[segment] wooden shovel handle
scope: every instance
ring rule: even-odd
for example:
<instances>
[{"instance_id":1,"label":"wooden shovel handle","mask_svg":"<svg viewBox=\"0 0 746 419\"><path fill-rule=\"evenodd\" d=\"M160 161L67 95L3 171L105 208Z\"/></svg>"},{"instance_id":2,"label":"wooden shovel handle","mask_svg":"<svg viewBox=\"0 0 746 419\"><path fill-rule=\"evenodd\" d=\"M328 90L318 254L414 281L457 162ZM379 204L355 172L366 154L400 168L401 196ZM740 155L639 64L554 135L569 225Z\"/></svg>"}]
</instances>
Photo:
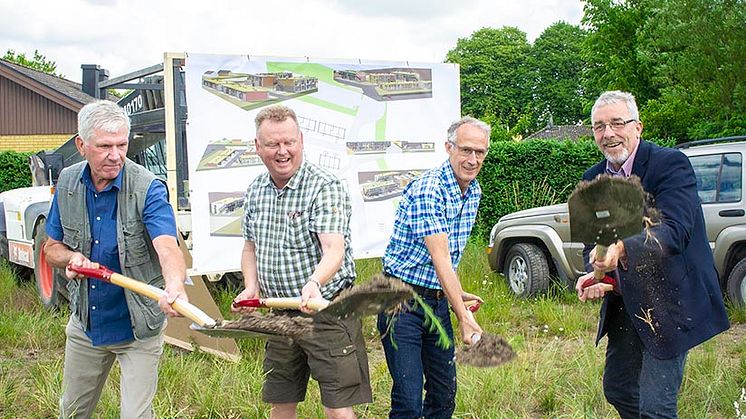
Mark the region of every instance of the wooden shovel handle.
<instances>
[{"instance_id":1,"label":"wooden shovel handle","mask_svg":"<svg viewBox=\"0 0 746 419\"><path fill-rule=\"evenodd\" d=\"M159 302L162 297L167 295L165 291L151 285L133 279L115 272L103 266L96 268L87 268L76 266L70 264L67 268L71 271L97 279L114 284ZM178 297L171 305L175 311L190 319L201 327L215 327L217 322L197 307Z\"/></svg>"},{"instance_id":2,"label":"wooden shovel handle","mask_svg":"<svg viewBox=\"0 0 746 419\"><path fill-rule=\"evenodd\" d=\"M269 308L290 309L299 310L301 305L301 297L284 297L282 298L265 298L247 299L232 302L234 307L251 307L258 308L262 307ZM308 308L316 311L320 311L326 308L331 302L322 298L311 298L307 304Z\"/></svg>"},{"instance_id":3,"label":"wooden shovel handle","mask_svg":"<svg viewBox=\"0 0 746 419\"><path fill-rule=\"evenodd\" d=\"M597 244L595 247L596 253L596 260L601 260L605 259L608 250L608 246L600 245ZM603 279L606 274L602 271L594 269L594 278L599 282Z\"/></svg>"},{"instance_id":4,"label":"wooden shovel handle","mask_svg":"<svg viewBox=\"0 0 746 419\"><path fill-rule=\"evenodd\" d=\"M594 269L594 276L595 282L594 282L587 285L585 284L591 281L586 281L582 286L582 288L585 288L596 283L602 283L602 287L605 292L610 292L614 290L614 286L608 283L604 282L604 278L606 277L606 273L600 270ZM608 246L600 245L597 244L595 247L596 253L596 259L605 259L608 250Z\"/></svg>"}]
</instances>

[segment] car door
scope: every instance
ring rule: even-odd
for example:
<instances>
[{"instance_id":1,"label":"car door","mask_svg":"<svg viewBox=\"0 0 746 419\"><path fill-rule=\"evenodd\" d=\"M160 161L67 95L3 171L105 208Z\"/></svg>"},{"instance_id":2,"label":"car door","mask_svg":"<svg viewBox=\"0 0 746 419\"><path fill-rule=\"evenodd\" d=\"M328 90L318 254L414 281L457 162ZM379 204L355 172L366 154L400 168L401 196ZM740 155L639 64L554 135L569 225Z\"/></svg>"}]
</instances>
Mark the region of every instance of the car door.
<instances>
[{"instance_id":1,"label":"car door","mask_svg":"<svg viewBox=\"0 0 746 419\"><path fill-rule=\"evenodd\" d=\"M725 151L720 153L701 154L689 156L697 178L697 188L702 204L706 225L707 234L711 248L714 248L715 242L719 234L726 228L735 224L741 224L746 222L746 213L744 209L743 190L743 153L735 151Z\"/></svg>"}]
</instances>

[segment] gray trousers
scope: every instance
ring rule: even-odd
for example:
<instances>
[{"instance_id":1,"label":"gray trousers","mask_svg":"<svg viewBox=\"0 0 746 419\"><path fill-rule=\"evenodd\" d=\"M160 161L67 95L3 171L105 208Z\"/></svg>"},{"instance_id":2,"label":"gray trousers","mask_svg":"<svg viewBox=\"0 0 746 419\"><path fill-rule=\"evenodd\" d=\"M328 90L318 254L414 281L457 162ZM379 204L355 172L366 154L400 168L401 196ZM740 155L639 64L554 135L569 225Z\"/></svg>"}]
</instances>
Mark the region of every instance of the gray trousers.
<instances>
[{"instance_id":1,"label":"gray trousers","mask_svg":"<svg viewBox=\"0 0 746 419\"><path fill-rule=\"evenodd\" d=\"M157 387L159 361L163 350L163 334L140 341L135 340L124 344L94 347L77 319L71 316L66 328L66 340L63 382L63 392L60 402L60 419L81 418L88 418L92 416L111 368L115 359L119 362L121 371L120 386L121 397L120 414L123 419L137 418L149 419L154 417L152 403Z\"/></svg>"}]
</instances>

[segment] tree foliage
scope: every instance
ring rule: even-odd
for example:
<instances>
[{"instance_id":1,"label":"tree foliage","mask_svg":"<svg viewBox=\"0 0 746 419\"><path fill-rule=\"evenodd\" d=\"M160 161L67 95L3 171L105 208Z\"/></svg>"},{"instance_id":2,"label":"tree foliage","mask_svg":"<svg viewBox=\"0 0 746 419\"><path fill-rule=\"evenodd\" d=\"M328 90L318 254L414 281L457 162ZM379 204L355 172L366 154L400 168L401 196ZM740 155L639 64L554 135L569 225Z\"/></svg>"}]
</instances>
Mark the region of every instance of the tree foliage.
<instances>
[{"instance_id":1,"label":"tree foliage","mask_svg":"<svg viewBox=\"0 0 746 419\"><path fill-rule=\"evenodd\" d=\"M546 122L551 117L555 124L574 124L588 117L584 112L585 92L582 79L583 73L587 66L585 60L581 54L586 31L576 26L563 22L557 22L547 28L535 41L531 49L529 64L532 72L531 87L534 95L533 100L534 111L541 122Z\"/></svg>"},{"instance_id":2,"label":"tree foliage","mask_svg":"<svg viewBox=\"0 0 746 419\"><path fill-rule=\"evenodd\" d=\"M480 29L467 38L460 38L455 48L448 52L446 62L459 64L461 73L462 113L480 117L493 124L508 129L518 123L522 116L526 114L531 97L528 87L529 73L526 63L531 48L525 33L514 27L504 27L500 29L486 28Z\"/></svg>"},{"instance_id":3,"label":"tree foliage","mask_svg":"<svg viewBox=\"0 0 746 419\"><path fill-rule=\"evenodd\" d=\"M25 53L16 53L13 49L8 49L6 53L3 57L3 59L23 66L56 76L63 77L61 74L56 73L57 66L55 62L48 59L37 50L34 51L34 55L32 59L27 58Z\"/></svg>"},{"instance_id":4,"label":"tree foliage","mask_svg":"<svg viewBox=\"0 0 746 419\"><path fill-rule=\"evenodd\" d=\"M650 10L650 15L642 28L638 53L640 60L653 70L652 77L656 84L660 86L660 96L646 103L643 113L652 133L657 136L672 136L678 138L699 138L705 136L720 136L746 133L746 32L743 27L746 22L746 3L738 0L662 0L654 3Z\"/></svg>"},{"instance_id":5,"label":"tree foliage","mask_svg":"<svg viewBox=\"0 0 746 419\"><path fill-rule=\"evenodd\" d=\"M600 93L607 90L623 90L635 94L646 129L645 137L672 138L679 143L695 139L746 134L746 29L746 2L742 0L585 0L582 27L558 22L547 28L531 46L523 32L511 27L480 29L467 38L459 39L455 48L448 52L447 61L460 64L461 70L462 113L478 117L493 125L493 139L509 139L534 132L552 119L555 124L570 124L589 119L590 107Z\"/></svg>"}]
</instances>

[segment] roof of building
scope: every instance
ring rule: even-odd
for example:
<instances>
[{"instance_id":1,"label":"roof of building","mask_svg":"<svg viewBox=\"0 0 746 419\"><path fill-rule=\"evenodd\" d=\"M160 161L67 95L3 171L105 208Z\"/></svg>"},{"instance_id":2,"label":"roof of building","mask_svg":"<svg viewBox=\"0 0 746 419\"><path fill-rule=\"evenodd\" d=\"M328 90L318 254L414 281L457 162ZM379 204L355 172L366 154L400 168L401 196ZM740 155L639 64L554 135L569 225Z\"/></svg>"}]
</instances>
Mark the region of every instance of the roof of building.
<instances>
[{"instance_id":1,"label":"roof of building","mask_svg":"<svg viewBox=\"0 0 746 419\"><path fill-rule=\"evenodd\" d=\"M579 138L592 136L593 132L591 127L587 125L549 125L544 128L526 137L525 139L549 139L572 140L576 140Z\"/></svg>"},{"instance_id":2,"label":"roof of building","mask_svg":"<svg viewBox=\"0 0 746 419\"><path fill-rule=\"evenodd\" d=\"M87 94L82 91L82 85L73 81L16 64L0 58L0 75L6 76L15 82L40 94L59 104L77 112L83 106L97 99ZM109 100L117 101L116 97L110 95Z\"/></svg>"}]
</instances>

